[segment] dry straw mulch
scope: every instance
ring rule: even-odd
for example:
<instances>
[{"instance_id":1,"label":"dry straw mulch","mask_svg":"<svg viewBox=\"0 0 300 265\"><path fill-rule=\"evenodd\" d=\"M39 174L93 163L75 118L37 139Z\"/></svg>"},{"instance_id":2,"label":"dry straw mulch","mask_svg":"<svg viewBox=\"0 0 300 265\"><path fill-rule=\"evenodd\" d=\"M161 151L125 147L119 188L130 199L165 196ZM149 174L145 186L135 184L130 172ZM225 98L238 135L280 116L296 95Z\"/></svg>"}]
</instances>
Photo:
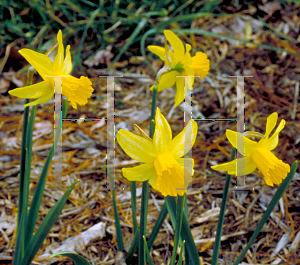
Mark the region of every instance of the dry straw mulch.
<instances>
[{"instance_id":1,"label":"dry straw mulch","mask_svg":"<svg viewBox=\"0 0 300 265\"><path fill-rule=\"evenodd\" d=\"M206 79L195 81L192 101L193 117L201 116L198 134L193 150L195 162L195 173L192 186L188 192L189 221L202 264L210 264L218 215L225 179L225 174L211 170L209 166L229 160L231 147L224 135L226 129L236 129L236 78L229 78L236 75L253 76L245 79L245 125L248 130L264 133L267 116L276 111L281 119L286 119L286 126L280 134L280 142L274 153L285 162L290 164L299 159L300 132L299 76L300 68L299 57L285 52L277 52L238 42L206 36L185 35L180 37L184 42L191 43L194 49L206 52L211 62L211 69ZM72 262L43 259L41 255L50 248L55 249L70 237L80 235L94 225L103 221L104 231L101 237L92 239L88 244L78 248L80 253L93 264L119 264L116 260L117 251L111 193L107 187L106 170L106 123L104 119L106 114L106 79L97 77L104 71L91 67L85 67L95 89L89 104L74 111L69 105L68 117L74 121L65 121L62 132L63 142L63 167L62 190L54 189L57 184L54 173L55 157L48 177L38 223L61 196L64 189L75 179L80 179L66 205L39 252L33 264L70 264ZM0 128L1 139L0 150L0 244L1 262L9 265L13 252L15 239L19 180L18 181L23 108L24 101L7 95L0 98L1 109ZM242 264L300 264L300 219L299 212L300 190L300 176L298 170L287 191L260 233ZM245 186L236 185L236 179L232 178L226 213L220 254L221 264L230 264L246 244L277 188L266 186L260 171L246 176ZM155 78L141 58L137 57L121 65L112 74L124 76L115 80L115 117L116 133L121 128L134 131L133 124L137 124L148 133L151 101L151 93L149 89ZM241 17L199 18L192 23L191 27L243 39L245 26L253 28L251 38L255 42L283 48L299 54L299 5L292 12L269 8L268 24L297 41L289 42L272 31L265 29L261 23ZM53 142L53 104L48 103L38 107L34 131L31 186L30 191L32 195L47 154ZM126 250L130 245L133 229L128 181L122 176L121 167L138 165L127 156L116 142L115 157L115 181L118 206ZM183 106L173 108L175 89L169 89L159 93L157 104L170 123L175 137L183 128ZM167 218L154 244L152 255L155 264L166 264L172 253L174 232L169 218ZM151 231L164 201L162 196L150 188L147 234ZM11 78L6 72L5 82L24 82L27 78L15 74ZM137 210L139 215L141 199L141 185L138 184ZM162 65L156 58L152 66L158 70ZM164 45L153 38L150 44ZM228 119L223 121L213 121L221 118Z\"/></svg>"}]
</instances>

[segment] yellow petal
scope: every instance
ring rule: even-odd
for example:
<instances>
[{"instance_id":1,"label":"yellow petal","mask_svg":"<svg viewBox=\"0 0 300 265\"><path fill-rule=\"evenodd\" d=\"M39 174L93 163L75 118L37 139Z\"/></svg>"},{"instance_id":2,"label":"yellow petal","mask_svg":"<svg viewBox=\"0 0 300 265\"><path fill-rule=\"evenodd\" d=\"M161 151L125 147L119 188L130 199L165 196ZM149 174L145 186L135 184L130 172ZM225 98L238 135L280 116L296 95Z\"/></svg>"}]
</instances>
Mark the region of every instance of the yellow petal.
<instances>
[{"instance_id":1,"label":"yellow petal","mask_svg":"<svg viewBox=\"0 0 300 265\"><path fill-rule=\"evenodd\" d=\"M238 150L240 154L247 156L251 155L255 150L256 146L257 148L257 144L256 142L251 140L246 137L244 137L241 133L226 129L226 136L229 141L232 145L234 147Z\"/></svg>"},{"instance_id":2,"label":"yellow petal","mask_svg":"<svg viewBox=\"0 0 300 265\"><path fill-rule=\"evenodd\" d=\"M266 129L265 137L268 138L271 132L275 127L277 122L278 116L279 115L276 112L272 113L272 114L268 116L267 120Z\"/></svg>"},{"instance_id":3,"label":"yellow petal","mask_svg":"<svg viewBox=\"0 0 300 265\"><path fill-rule=\"evenodd\" d=\"M93 89L91 81L86 77L81 76L80 79L71 76L67 77L62 77L62 94L66 96L71 103L73 108L77 110L77 104L81 106L87 104L88 100L91 96L94 89Z\"/></svg>"},{"instance_id":4,"label":"yellow petal","mask_svg":"<svg viewBox=\"0 0 300 265\"><path fill-rule=\"evenodd\" d=\"M72 63L70 51L70 45L68 45L66 49L66 56L64 60L63 71L64 73L69 74L72 70Z\"/></svg>"},{"instance_id":5,"label":"yellow petal","mask_svg":"<svg viewBox=\"0 0 300 265\"><path fill-rule=\"evenodd\" d=\"M147 180L156 175L155 169L153 164L144 164L130 168L122 168L123 175L127 180L132 181L140 181L142 182Z\"/></svg>"},{"instance_id":6,"label":"yellow petal","mask_svg":"<svg viewBox=\"0 0 300 265\"><path fill-rule=\"evenodd\" d=\"M38 104L47 103L54 95L54 88L52 86L48 85L47 88L41 97L33 102L29 103L24 105L24 109L25 108L28 106L34 106Z\"/></svg>"},{"instance_id":7,"label":"yellow petal","mask_svg":"<svg viewBox=\"0 0 300 265\"><path fill-rule=\"evenodd\" d=\"M265 138L261 139L258 144L258 146L259 148L266 147L267 143L268 145L269 136L271 132L274 128L276 125L278 117L278 114L275 112L268 116L266 126Z\"/></svg>"},{"instance_id":8,"label":"yellow petal","mask_svg":"<svg viewBox=\"0 0 300 265\"><path fill-rule=\"evenodd\" d=\"M36 84L23 87L14 89L10 91L9 92L10 95L15 96L21 98L38 98L42 96L48 88L49 86L49 82L47 81L43 81ZM53 94L52 95L53 97Z\"/></svg>"},{"instance_id":9,"label":"yellow petal","mask_svg":"<svg viewBox=\"0 0 300 265\"><path fill-rule=\"evenodd\" d=\"M177 77L176 80L176 91L175 102L174 104L176 107L180 105L183 101L186 94L184 82L185 82L185 77Z\"/></svg>"},{"instance_id":10,"label":"yellow petal","mask_svg":"<svg viewBox=\"0 0 300 265\"><path fill-rule=\"evenodd\" d=\"M184 46L181 40L177 37L175 33L174 33L170 30L164 30L164 34L166 37L168 41L173 48L174 54L180 58L181 56L181 59L184 55Z\"/></svg>"},{"instance_id":11,"label":"yellow petal","mask_svg":"<svg viewBox=\"0 0 300 265\"><path fill-rule=\"evenodd\" d=\"M57 35L58 49L58 50L56 55L54 59L53 66L53 71L57 72L61 72L63 68L64 56L64 48L62 38L62 33L60 29Z\"/></svg>"},{"instance_id":12,"label":"yellow petal","mask_svg":"<svg viewBox=\"0 0 300 265\"><path fill-rule=\"evenodd\" d=\"M155 149L157 153L161 153L166 152L167 149L172 139L172 132L169 124L165 118L161 113L159 108L158 107L156 111L155 122L155 130L153 138L153 142Z\"/></svg>"},{"instance_id":13,"label":"yellow petal","mask_svg":"<svg viewBox=\"0 0 300 265\"><path fill-rule=\"evenodd\" d=\"M120 145L126 154L132 158L133 159L143 163L151 163L155 160L156 154L156 152L152 142L147 139L134 134L128 131L121 129L120 129L117 135L117 140Z\"/></svg>"},{"instance_id":14,"label":"yellow petal","mask_svg":"<svg viewBox=\"0 0 300 265\"><path fill-rule=\"evenodd\" d=\"M192 63L192 58L190 54L191 46L190 44L186 44L186 50L184 58L184 63L187 65L191 65Z\"/></svg>"},{"instance_id":15,"label":"yellow petal","mask_svg":"<svg viewBox=\"0 0 300 265\"><path fill-rule=\"evenodd\" d=\"M173 87L176 81L176 75L178 75L180 74L176 71L169 71L169 72L162 74L159 81L158 86L158 92L159 92L163 90L168 88Z\"/></svg>"},{"instance_id":16,"label":"yellow petal","mask_svg":"<svg viewBox=\"0 0 300 265\"><path fill-rule=\"evenodd\" d=\"M202 79L205 78L208 73L210 69L210 62L206 54L201 52L197 52L195 56L192 57L192 63L190 67L194 70L194 74L200 78Z\"/></svg>"},{"instance_id":17,"label":"yellow petal","mask_svg":"<svg viewBox=\"0 0 300 265\"><path fill-rule=\"evenodd\" d=\"M34 67L44 80L45 80L47 75L53 75L52 70L52 62L50 58L43 54L33 51L29 49L22 49L19 51L22 56Z\"/></svg>"},{"instance_id":18,"label":"yellow petal","mask_svg":"<svg viewBox=\"0 0 300 265\"><path fill-rule=\"evenodd\" d=\"M278 136L281 131L284 127L286 122L284 121L286 120L281 120L280 124L279 125L273 135L268 140L266 146L267 149L272 150L278 145L279 136Z\"/></svg>"},{"instance_id":19,"label":"yellow petal","mask_svg":"<svg viewBox=\"0 0 300 265\"><path fill-rule=\"evenodd\" d=\"M164 61L165 59L165 49L162 47L157 46L153 45L151 45L147 47L150 51L158 56L159 56L160 59Z\"/></svg>"},{"instance_id":20,"label":"yellow petal","mask_svg":"<svg viewBox=\"0 0 300 265\"><path fill-rule=\"evenodd\" d=\"M194 120L190 120L186 127L183 130L183 131L178 134L171 142L168 149L168 152L172 154L174 157L176 159L184 156L184 154L188 153L194 144L196 139L198 129L198 125L197 124Z\"/></svg>"},{"instance_id":21,"label":"yellow petal","mask_svg":"<svg viewBox=\"0 0 300 265\"><path fill-rule=\"evenodd\" d=\"M232 161L215 166L210 167L214 170L221 171L226 171L229 175L242 176L245 174L246 175L252 173L256 168L256 166L252 160L251 157L247 157L243 158L239 158ZM241 167L237 168L237 165L243 165L241 164L245 163L245 168ZM238 159L238 163L237 161Z\"/></svg>"}]
</instances>

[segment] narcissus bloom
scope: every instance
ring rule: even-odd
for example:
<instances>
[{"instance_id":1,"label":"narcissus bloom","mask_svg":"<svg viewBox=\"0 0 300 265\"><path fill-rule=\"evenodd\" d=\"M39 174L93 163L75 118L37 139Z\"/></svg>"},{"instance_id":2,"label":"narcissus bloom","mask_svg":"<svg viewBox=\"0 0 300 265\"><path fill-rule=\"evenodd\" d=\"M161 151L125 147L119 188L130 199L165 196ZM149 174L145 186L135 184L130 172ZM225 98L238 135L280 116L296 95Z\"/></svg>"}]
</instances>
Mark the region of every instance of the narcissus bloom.
<instances>
[{"instance_id":1,"label":"narcissus bloom","mask_svg":"<svg viewBox=\"0 0 300 265\"><path fill-rule=\"evenodd\" d=\"M187 43L185 47L179 38L173 32L169 30L165 30L164 34L167 40L165 43L165 48L157 46L151 45L147 48L153 53L159 56L165 63L163 68L158 72L157 77L157 83L158 81L157 90L160 91L172 87L176 84L175 106L177 106L183 101L185 96L184 92L185 78L175 76L189 76L200 76L201 79L205 78L208 73L210 66L209 61L206 54L202 52L197 52L195 56L191 57L190 52L192 46ZM192 78L188 78L188 86L192 91L194 82L194 77L190 77ZM173 50L172 52L168 47L167 42L169 42Z\"/></svg>"},{"instance_id":2,"label":"narcissus bloom","mask_svg":"<svg viewBox=\"0 0 300 265\"><path fill-rule=\"evenodd\" d=\"M31 106L35 106L35 105L48 102L54 95L55 91L54 76L63 76L61 78L62 86L61 91L64 96L66 96L71 103L73 108L77 109L77 104L82 105L80 106L87 104L87 100L91 95L93 91L92 84L89 78L81 76L80 79L74 77L68 74L72 71L72 66L70 50L69 44L66 49L66 56L64 56L64 48L62 40L62 33L60 30L57 35L58 47L58 51L53 63L48 56L29 49L21 49L19 52L37 71L40 74L44 81L36 84L14 89L14 90L9 91L9 94L21 98L38 98L38 99L30 103L24 105L24 107Z\"/></svg>"},{"instance_id":3,"label":"narcissus bloom","mask_svg":"<svg viewBox=\"0 0 300 265\"><path fill-rule=\"evenodd\" d=\"M197 124L194 120L190 120L188 124L181 133L179 133L173 140L171 129L169 124L158 108L157 109L155 119L156 125L153 140L143 134L139 136L128 131L120 129L117 135L117 140L124 152L132 158L144 164L130 168L122 168L124 177L130 181L144 181L149 180L149 184L156 190L160 192L164 196L172 196L183 195L186 193L188 184L192 181L194 162L193 158L182 158L192 147L196 138L198 128Z\"/></svg>"},{"instance_id":4,"label":"narcissus bloom","mask_svg":"<svg viewBox=\"0 0 300 265\"><path fill-rule=\"evenodd\" d=\"M272 186L275 184L279 185L290 171L290 166L279 159L271 152L278 144L279 137L278 136L280 132L285 126L285 120L282 120L272 136L270 138L269 136L271 132L275 127L278 119L278 115L275 111L267 118L266 131L265 135L253 132L246 132L244 137L241 133L228 130L226 131L226 135L229 141L241 154L245 153L245 157L230 162L215 166L210 167L215 170L222 170L226 171L231 175L242 176L244 170L237 168L237 160L240 160L245 166L245 175L253 172L257 167L262 172L266 185ZM250 136L260 136L262 139L258 142L253 141L248 138ZM241 143L245 144L243 148Z\"/></svg>"}]
</instances>

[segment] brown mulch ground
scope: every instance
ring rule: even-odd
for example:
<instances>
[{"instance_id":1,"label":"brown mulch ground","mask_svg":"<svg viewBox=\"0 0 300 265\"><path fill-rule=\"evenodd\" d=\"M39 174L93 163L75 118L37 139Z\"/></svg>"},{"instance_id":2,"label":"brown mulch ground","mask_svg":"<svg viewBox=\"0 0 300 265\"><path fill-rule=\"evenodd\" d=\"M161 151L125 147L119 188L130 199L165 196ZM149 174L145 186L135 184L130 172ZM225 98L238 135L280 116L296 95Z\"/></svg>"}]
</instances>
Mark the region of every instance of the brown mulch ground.
<instances>
[{"instance_id":1,"label":"brown mulch ground","mask_svg":"<svg viewBox=\"0 0 300 265\"><path fill-rule=\"evenodd\" d=\"M181 40L193 45L193 49L205 51L211 61L211 69L206 79L196 81L193 93L193 116L207 119L199 122L199 131L193 150L195 169L192 188L188 191L189 221L202 264L210 264L217 221L217 210L221 203L225 174L211 170L209 166L229 160L231 147L224 135L226 129L235 129L236 105L236 79L228 75L254 76L245 79L245 129L264 133L267 116L276 111L280 119L286 119L286 125L280 136L279 146L273 152L285 162L290 164L299 159L300 135L299 73L300 69L299 57L285 52L277 52L235 42L206 36L185 36ZM106 171L106 124L104 120L106 112L106 78L97 78L102 73L100 69L86 68L95 89L89 104L76 110L69 106L67 117L75 121L65 121L63 128L63 184L66 188L75 179L80 178L63 211L46 240L34 264L72 264L67 261L42 260L38 258L50 244L58 245L70 237L78 235L99 222L105 222L105 234L103 238L94 240L88 244L81 254L93 264L116 264L115 257L117 251L111 193L107 188ZM0 252L10 260L14 247L18 194L18 180L23 110L24 101L8 95L3 91L0 100L1 111L0 124L1 143L0 149ZM299 234L300 230L300 176L298 170L287 191L267 222L244 260L244 264L300 264ZM220 254L221 264L230 264L246 244L277 188L266 186L260 171L247 176L245 187L236 187L236 179L232 179L227 207ZM138 60L113 73L124 77L115 79L115 115L116 133L121 128L133 131L133 124L137 124L148 133L151 101L151 93L148 88L153 84L154 76L142 60ZM248 22L253 31L251 37L255 42L283 48L300 54L299 41L299 6L295 6L294 13L283 12L277 20L270 15L269 24L294 39L294 43L288 42L272 31L266 30L257 22L247 21L242 17L202 18L193 22L192 27L244 39L244 27ZM35 123L33 147L31 193L33 192L44 162L53 142L53 104L48 103L38 107ZM121 174L122 167L135 165L116 142L115 158L116 172L115 183L120 216L126 251L132 238L133 229L128 181ZM158 94L157 105L170 123L175 137L183 128L183 107L172 108L176 90L168 89ZM154 244L152 255L155 264L166 264L172 252L173 231L169 217L167 218ZM54 163L52 163L39 216L39 223L63 192L54 189ZM163 204L163 197L150 188L147 234L149 235ZM24 82L26 75L9 77L7 73L5 80L13 83L15 77ZM158 70L161 66L161 62L157 60L152 64ZM279 247L279 241L286 236L286 241ZM141 196L137 200L139 214ZM88 121L75 120L79 118L92 119ZM220 118L229 119L224 121L212 121Z\"/></svg>"}]
</instances>

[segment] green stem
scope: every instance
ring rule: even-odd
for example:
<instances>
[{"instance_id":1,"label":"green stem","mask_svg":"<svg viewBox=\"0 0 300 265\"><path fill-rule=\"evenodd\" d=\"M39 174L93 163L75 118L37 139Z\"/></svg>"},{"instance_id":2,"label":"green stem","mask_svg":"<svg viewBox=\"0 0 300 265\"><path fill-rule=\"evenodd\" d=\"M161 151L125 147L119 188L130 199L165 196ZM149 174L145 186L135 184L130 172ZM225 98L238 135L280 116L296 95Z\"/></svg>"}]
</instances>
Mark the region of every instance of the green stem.
<instances>
[{"instance_id":1,"label":"green stem","mask_svg":"<svg viewBox=\"0 0 300 265\"><path fill-rule=\"evenodd\" d=\"M109 180L111 185L111 189L112 193L113 201L114 214L116 230L116 234L118 249L120 251L124 250L124 245L123 240L122 231L119 218L117 206L115 193L115 189L112 175L108 167L106 165L107 173L108 177L109 175Z\"/></svg>"},{"instance_id":2,"label":"green stem","mask_svg":"<svg viewBox=\"0 0 300 265\"><path fill-rule=\"evenodd\" d=\"M215 244L214 244L212 261L211 265L217 265L221 241L222 231L224 220L228 195L229 188L230 184L231 177L232 176L227 174L226 177L223 195L221 205L220 213L218 221L217 230L215 240ZM231 156L230 161L232 161L235 157L236 153L236 149L234 148L232 148Z\"/></svg>"},{"instance_id":3,"label":"green stem","mask_svg":"<svg viewBox=\"0 0 300 265\"><path fill-rule=\"evenodd\" d=\"M139 265L145 265L146 258L145 254L146 254L144 246L144 241L143 236L147 237L146 236L147 214L148 207L149 187L148 181L143 181L142 192L141 209L140 224L139 245L138 257L139 261ZM153 123L155 116L156 106L157 92L157 88L155 87L153 88L152 101L151 111L150 126L150 133L149 135L151 139L153 138L155 127L155 123Z\"/></svg>"}]
</instances>

